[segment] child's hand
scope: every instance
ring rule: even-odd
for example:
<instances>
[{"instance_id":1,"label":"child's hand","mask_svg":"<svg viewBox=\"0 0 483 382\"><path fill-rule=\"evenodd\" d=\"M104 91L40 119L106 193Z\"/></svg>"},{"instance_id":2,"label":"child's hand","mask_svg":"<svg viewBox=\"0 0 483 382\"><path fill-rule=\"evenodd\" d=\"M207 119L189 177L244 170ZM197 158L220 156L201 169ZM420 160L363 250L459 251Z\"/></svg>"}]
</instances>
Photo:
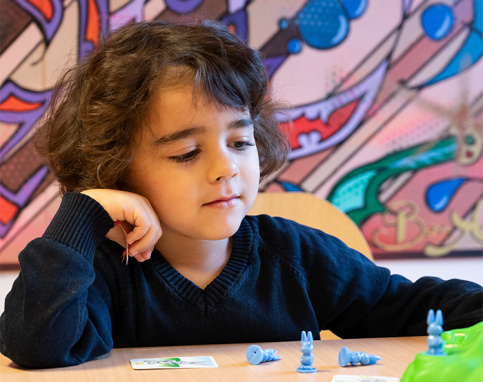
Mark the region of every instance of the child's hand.
<instances>
[{"instance_id":1,"label":"child's hand","mask_svg":"<svg viewBox=\"0 0 483 382\"><path fill-rule=\"evenodd\" d=\"M127 242L129 246L129 254L135 257L140 263L150 258L152 252L162 233L162 231L159 220L150 203L147 199L137 194L124 191L105 189L84 190L82 193L91 197L101 204L108 213L114 222L119 221L123 222L130 230L126 236L121 228L116 226L108 232L107 237L125 247Z\"/></svg>"}]
</instances>

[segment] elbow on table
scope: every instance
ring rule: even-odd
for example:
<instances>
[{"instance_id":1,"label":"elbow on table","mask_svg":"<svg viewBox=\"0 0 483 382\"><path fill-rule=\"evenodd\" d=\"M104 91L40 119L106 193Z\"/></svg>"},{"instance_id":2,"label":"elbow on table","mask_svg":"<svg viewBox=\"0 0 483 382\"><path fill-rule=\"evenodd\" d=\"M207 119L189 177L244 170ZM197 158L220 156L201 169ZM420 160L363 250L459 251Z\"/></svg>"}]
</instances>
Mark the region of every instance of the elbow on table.
<instances>
[{"instance_id":1,"label":"elbow on table","mask_svg":"<svg viewBox=\"0 0 483 382\"><path fill-rule=\"evenodd\" d=\"M79 346L78 344L71 349L64 349L52 345L44 346L41 341L25 343L21 343L13 341L13 343L6 343L0 334L0 352L14 363L22 368L35 369L54 368L72 366L78 365L105 354L109 352L113 347L108 344L100 344L92 348L86 349L82 352L76 351Z\"/></svg>"}]
</instances>

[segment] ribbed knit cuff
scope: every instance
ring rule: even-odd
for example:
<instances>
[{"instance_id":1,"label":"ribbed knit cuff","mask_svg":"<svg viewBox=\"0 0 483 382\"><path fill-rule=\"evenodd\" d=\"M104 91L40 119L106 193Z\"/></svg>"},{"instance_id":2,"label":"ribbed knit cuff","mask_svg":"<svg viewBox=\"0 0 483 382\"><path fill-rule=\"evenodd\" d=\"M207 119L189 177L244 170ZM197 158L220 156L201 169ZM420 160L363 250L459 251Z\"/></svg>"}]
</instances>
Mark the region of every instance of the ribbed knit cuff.
<instances>
[{"instance_id":1,"label":"ribbed knit cuff","mask_svg":"<svg viewBox=\"0 0 483 382\"><path fill-rule=\"evenodd\" d=\"M107 233L114 225L112 220L107 212L99 203L89 196L79 193L73 193L64 194L60 207L46 230L43 236L54 239L67 245L77 250L89 259L93 258L95 250Z\"/></svg>"}]
</instances>

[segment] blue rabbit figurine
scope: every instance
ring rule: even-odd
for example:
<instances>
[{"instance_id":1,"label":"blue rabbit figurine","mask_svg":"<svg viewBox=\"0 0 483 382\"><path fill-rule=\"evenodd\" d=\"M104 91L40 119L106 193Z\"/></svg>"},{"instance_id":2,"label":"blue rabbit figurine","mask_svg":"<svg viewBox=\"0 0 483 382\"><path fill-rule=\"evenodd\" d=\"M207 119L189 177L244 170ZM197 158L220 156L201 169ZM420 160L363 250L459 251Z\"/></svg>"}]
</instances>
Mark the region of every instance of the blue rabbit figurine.
<instances>
[{"instance_id":1,"label":"blue rabbit figurine","mask_svg":"<svg viewBox=\"0 0 483 382\"><path fill-rule=\"evenodd\" d=\"M446 354L443 349L444 345L443 339L441 338L443 321L442 311L438 310L435 315L433 309L430 309L428 313L427 320L428 327L427 330L428 336L427 340L428 346L428 351L425 353L429 355L440 356L445 356Z\"/></svg>"},{"instance_id":2,"label":"blue rabbit figurine","mask_svg":"<svg viewBox=\"0 0 483 382\"><path fill-rule=\"evenodd\" d=\"M297 372L304 373L313 373L317 371L316 368L312 367L313 361L314 361L314 357L312 353L313 349L313 337L311 331L308 332L302 331L301 340L301 351L303 354L300 361L301 363L297 369Z\"/></svg>"}]
</instances>

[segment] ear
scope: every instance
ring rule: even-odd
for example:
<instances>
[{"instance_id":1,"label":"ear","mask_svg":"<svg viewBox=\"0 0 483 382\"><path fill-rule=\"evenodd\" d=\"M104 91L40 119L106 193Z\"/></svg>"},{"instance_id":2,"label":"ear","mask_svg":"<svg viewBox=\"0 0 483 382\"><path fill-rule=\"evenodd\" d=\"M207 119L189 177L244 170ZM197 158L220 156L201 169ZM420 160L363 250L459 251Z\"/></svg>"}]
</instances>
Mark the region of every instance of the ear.
<instances>
[{"instance_id":1,"label":"ear","mask_svg":"<svg viewBox=\"0 0 483 382\"><path fill-rule=\"evenodd\" d=\"M435 310L431 309L428 311L427 320L427 324L429 325L433 323L435 319L435 316L434 311Z\"/></svg>"},{"instance_id":2,"label":"ear","mask_svg":"<svg viewBox=\"0 0 483 382\"><path fill-rule=\"evenodd\" d=\"M308 341L311 343L313 343L313 336L311 331L309 331L308 334Z\"/></svg>"},{"instance_id":3,"label":"ear","mask_svg":"<svg viewBox=\"0 0 483 382\"><path fill-rule=\"evenodd\" d=\"M308 341L307 340L306 332L304 331L302 331L301 337L301 341L304 342Z\"/></svg>"},{"instance_id":4,"label":"ear","mask_svg":"<svg viewBox=\"0 0 483 382\"><path fill-rule=\"evenodd\" d=\"M440 326L444 325L443 324L443 317L442 312L441 310L437 310L436 315L436 323Z\"/></svg>"}]
</instances>

